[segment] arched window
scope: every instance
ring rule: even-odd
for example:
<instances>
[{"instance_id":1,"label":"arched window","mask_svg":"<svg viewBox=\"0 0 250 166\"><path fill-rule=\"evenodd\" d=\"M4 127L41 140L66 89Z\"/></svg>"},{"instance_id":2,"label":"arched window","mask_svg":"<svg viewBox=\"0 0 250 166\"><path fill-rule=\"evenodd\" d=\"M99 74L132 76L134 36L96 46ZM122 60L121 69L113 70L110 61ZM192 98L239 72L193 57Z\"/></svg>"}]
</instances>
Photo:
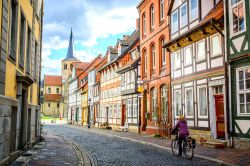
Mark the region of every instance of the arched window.
<instances>
[{"instance_id":1,"label":"arched window","mask_svg":"<svg viewBox=\"0 0 250 166\"><path fill-rule=\"evenodd\" d=\"M151 95L151 109L153 120L157 120L158 115L157 104L157 90L154 86L152 89L151 87L151 93L150 91Z\"/></svg>"},{"instance_id":2,"label":"arched window","mask_svg":"<svg viewBox=\"0 0 250 166\"><path fill-rule=\"evenodd\" d=\"M167 121L168 117L168 90L167 85L162 85L161 88L161 104L162 116L162 120Z\"/></svg>"},{"instance_id":3,"label":"arched window","mask_svg":"<svg viewBox=\"0 0 250 166\"><path fill-rule=\"evenodd\" d=\"M163 48L163 47L165 43L165 39L163 37L160 41L161 56L161 66L163 69L166 65L166 55L165 48Z\"/></svg>"},{"instance_id":4,"label":"arched window","mask_svg":"<svg viewBox=\"0 0 250 166\"><path fill-rule=\"evenodd\" d=\"M142 27L143 32L143 36L147 35L146 34L146 16L145 11L142 16L142 20L143 20L142 24L143 28Z\"/></svg>"},{"instance_id":5,"label":"arched window","mask_svg":"<svg viewBox=\"0 0 250 166\"><path fill-rule=\"evenodd\" d=\"M64 64L64 70L67 70L67 64Z\"/></svg>"},{"instance_id":6,"label":"arched window","mask_svg":"<svg viewBox=\"0 0 250 166\"><path fill-rule=\"evenodd\" d=\"M152 65L152 73L154 73L156 68L156 54L155 49L155 45L154 43L151 47L151 51Z\"/></svg>"},{"instance_id":7,"label":"arched window","mask_svg":"<svg viewBox=\"0 0 250 166\"><path fill-rule=\"evenodd\" d=\"M150 20L151 18L150 23L151 27L151 31L154 30L155 20L155 15L154 6L153 3L150 7Z\"/></svg>"},{"instance_id":8,"label":"arched window","mask_svg":"<svg viewBox=\"0 0 250 166\"><path fill-rule=\"evenodd\" d=\"M59 92L59 88L56 88L56 89L57 94L61 93Z\"/></svg>"},{"instance_id":9,"label":"arched window","mask_svg":"<svg viewBox=\"0 0 250 166\"><path fill-rule=\"evenodd\" d=\"M161 22L164 18L164 0L160 0L160 20Z\"/></svg>"},{"instance_id":10,"label":"arched window","mask_svg":"<svg viewBox=\"0 0 250 166\"><path fill-rule=\"evenodd\" d=\"M147 51L145 48L143 51L144 65L144 74L146 77L147 71Z\"/></svg>"}]
</instances>

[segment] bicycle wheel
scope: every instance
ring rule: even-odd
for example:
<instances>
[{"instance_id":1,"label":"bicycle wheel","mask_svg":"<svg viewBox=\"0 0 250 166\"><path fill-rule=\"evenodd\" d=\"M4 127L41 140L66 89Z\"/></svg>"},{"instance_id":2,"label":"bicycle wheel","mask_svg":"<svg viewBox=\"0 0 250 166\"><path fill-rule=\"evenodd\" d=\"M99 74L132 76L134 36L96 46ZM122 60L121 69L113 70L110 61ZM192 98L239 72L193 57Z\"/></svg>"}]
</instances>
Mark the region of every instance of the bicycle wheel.
<instances>
[{"instance_id":1,"label":"bicycle wheel","mask_svg":"<svg viewBox=\"0 0 250 166\"><path fill-rule=\"evenodd\" d=\"M176 138L172 140L171 145L172 152L174 156L177 156L179 152L179 148L178 139L177 140Z\"/></svg>"},{"instance_id":2,"label":"bicycle wheel","mask_svg":"<svg viewBox=\"0 0 250 166\"><path fill-rule=\"evenodd\" d=\"M183 152L187 160L191 160L192 159L194 154L194 150L192 146L191 142L185 142L184 149L183 147Z\"/></svg>"}]
</instances>

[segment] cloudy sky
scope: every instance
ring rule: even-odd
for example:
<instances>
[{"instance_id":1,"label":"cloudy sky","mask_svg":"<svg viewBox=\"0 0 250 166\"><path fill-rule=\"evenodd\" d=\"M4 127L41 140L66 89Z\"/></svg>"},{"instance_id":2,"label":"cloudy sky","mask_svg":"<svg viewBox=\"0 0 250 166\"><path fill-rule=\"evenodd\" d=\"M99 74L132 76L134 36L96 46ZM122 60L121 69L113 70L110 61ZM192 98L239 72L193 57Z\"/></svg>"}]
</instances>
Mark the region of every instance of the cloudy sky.
<instances>
[{"instance_id":1,"label":"cloudy sky","mask_svg":"<svg viewBox=\"0 0 250 166\"><path fill-rule=\"evenodd\" d=\"M136 22L136 18L138 18L138 12L136 7L140 0L45 0L44 18L43 41L43 51L42 55L43 57L42 66L43 68L42 75L47 74L60 75L61 73L60 67L62 59L66 56L71 26L73 29L75 44L76 56L83 61L90 61L100 53L105 54L107 47L115 44L118 38L122 38L123 34L130 34L135 28Z\"/></svg>"}]
</instances>

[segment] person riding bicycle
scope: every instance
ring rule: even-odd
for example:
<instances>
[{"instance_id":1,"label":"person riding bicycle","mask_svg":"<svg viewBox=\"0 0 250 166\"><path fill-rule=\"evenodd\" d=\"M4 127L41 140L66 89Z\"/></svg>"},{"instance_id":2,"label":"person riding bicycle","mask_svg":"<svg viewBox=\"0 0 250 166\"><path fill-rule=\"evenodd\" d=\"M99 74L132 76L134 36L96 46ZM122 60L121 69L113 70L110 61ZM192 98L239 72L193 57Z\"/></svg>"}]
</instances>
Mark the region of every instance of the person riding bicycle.
<instances>
[{"instance_id":1,"label":"person riding bicycle","mask_svg":"<svg viewBox=\"0 0 250 166\"><path fill-rule=\"evenodd\" d=\"M179 147L179 154L177 155L182 156L182 142L189 136L188 125L187 127L187 122L182 114L181 116L180 114L179 119L173 130L178 131L179 133L178 141Z\"/></svg>"}]
</instances>

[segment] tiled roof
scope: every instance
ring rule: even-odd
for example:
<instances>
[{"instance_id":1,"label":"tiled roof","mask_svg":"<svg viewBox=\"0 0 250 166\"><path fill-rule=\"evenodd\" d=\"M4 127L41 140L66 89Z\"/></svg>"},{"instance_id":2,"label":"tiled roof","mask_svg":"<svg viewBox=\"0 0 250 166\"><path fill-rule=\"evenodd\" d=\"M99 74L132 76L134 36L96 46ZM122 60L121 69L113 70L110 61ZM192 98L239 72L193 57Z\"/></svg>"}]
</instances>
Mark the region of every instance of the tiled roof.
<instances>
[{"instance_id":1,"label":"tiled roof","mask_svg":"<svg viewBox=\"0 0 250 166\"><path fill-rule=\"evenodd\" d=\"M44 78L44 85L59 86L63 85L62 84L62 76L57 76L49 75L45 75Z\"/></svg>"},{"instance_id":2,"label":"tiled roof","mask_svg":"<svg viewBox=\"0 0 250 166\"><path fill-rule=\"evenodd\" d=\"M72 64L75 69L84 69L90 64L87 62L75 62L73 63Z\"/></svg>"},{"instance_id":3,"label":"tiled roof","mask_svg":"<svg viewBox=\"0 0 250 166\"><path fill-rule=\"evenodd\" d=\"M128 69L132 67L137 64L138 64L139 60L140 62L141 57L139 57L135 59L130 61L124 66L117 71L119 73L123 73L127 70L125 69Z\"/></svg>"},{"instance_id":4,"label":"tiled roof","mask_svg":"<svg viewBox=\"0 0 250 166\"><path fill-rule=\"evenodd\" d=\"M61 100L62 96L61 94L44 94L44 101L50 101L59 102Z\"/></svg>"}]
</instances>

